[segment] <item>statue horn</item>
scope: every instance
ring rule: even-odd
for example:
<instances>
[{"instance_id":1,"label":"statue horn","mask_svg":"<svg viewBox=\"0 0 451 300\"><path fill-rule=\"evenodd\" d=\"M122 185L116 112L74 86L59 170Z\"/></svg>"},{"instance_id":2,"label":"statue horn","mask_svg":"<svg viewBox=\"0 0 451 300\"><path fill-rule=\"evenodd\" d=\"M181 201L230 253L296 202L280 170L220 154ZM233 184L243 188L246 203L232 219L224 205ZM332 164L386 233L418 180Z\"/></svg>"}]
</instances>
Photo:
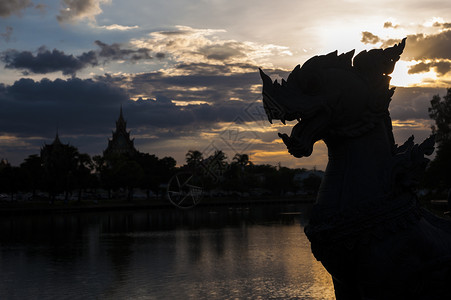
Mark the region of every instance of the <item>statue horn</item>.
<instances>
[{"instance_id":1,"label":"statue horn","mask_svg":"<svg viewBox=\"0 0 451 300\"><path fill-rule=\"evenodd\" d=\"M395 62L399 60L401 54L402 54L405 47L406 38L403 38L401 42L391 47L387 48L384 50L384 54L395 61Z\"/></svg>"},{"instance_id":2,"label":"statue horn","mask_svg":"<svg viewBox=\"0 0 451 300\"><path fill-rule=\"evenodd\" d=\"M267 87L272 85L272 81L270 77L263 72L261 68L259 68L260 74L261 77L263 81L263 85L265 86L266 85Z\"/></svg>"}]
</instances>

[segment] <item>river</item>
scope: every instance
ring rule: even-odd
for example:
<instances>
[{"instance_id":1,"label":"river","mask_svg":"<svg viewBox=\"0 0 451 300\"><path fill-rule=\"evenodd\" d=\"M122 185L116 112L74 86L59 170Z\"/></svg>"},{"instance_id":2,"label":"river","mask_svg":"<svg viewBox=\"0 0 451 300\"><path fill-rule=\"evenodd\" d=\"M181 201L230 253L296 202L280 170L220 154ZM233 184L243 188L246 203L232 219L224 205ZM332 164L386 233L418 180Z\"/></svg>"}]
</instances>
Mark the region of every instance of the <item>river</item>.
<instances>
[{"instance_id":1,"label":"river","mask_svg":"<svg viewBox=\"0 0 451 300\"><path fill-rule=\"evenodd\" d=\"M0 221L0 299L298 299L325 300L334 299L332 282L329 275L311 254L309 242L302 231L308 219L309 205L280 205L257 205L199 207L186 211L171 209L160 209L113 212L51 214L35 216L3 216Z\"/></svg>"}]
</instances>

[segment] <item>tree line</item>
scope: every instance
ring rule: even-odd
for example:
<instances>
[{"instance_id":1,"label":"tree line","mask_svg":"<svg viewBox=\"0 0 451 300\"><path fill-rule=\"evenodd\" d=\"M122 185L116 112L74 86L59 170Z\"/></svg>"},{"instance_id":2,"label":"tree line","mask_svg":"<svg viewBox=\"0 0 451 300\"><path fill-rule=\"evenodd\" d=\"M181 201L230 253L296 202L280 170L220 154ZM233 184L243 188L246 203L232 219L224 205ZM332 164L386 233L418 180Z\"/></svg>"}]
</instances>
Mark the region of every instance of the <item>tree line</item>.
<instances>
[{"instance_id":1,"label":"tree line","mask_svg":"<svg viewBox=\"0 0 451 300\"><path fill-rule=\"evenodd\" d=\"M87 154L79 152L77 148L70 145L60 144L56 150L52 149L52 145L45 145L40 155L34 154L27 157L18 167L12 166L4 160L0 164L0 192L9 194L11 199L19 192L26 192L31 193L31 199L38 199L43 197L42 192L53 204L58 196L66 200L76 197L79 201L89 190L93 195L100 189L107 191L109 199L113 197L112 193L121 190L126 192L126 198L131 199L136 188L144 189L147 193L153 192L158 193L160 184L168 180L176 168L176 161L171 157L159 158L155 155L144 153L138 153L132 156L125 154L98 155L91 157Z\"/></svg>"},{"instance_id":2,"label":"tree line","mask_svg":"<svg viewBox=\"0 0 451 300\"><path fill-rule=\"evenodd\" d=\"M448 88L445 95L441 98L440 95L434 95L430 103L431 105L428 110L430 118L436 123L432 126L432 132L435 136L436 146L436 156L430 163L428 167L424 178L423 187L427 188L440 196L444 196L451 187L451 88Z\"/></svg>"},{"instance_id":3,"label":"tree line","mask_svg":"<svg viewBox=\"0 0 451 300\"><path fill-rule=\"evenodd\" d=\"M19 166L12 166L5 160L0 161L0 193L8 194L10 199L14 200L19 193L28 193L30 199L39 199L44 198L52 203L59 199L65 201L76 198L80 202L87 194L94 198L101 191L106 192L108 198L115 198L120 197L132 200L134 193L137 189L145 192L147 198L155 197L161 197L170 178L178 172L191 172L201 178L206 190L220 193L239 193L243 195L253 193L271 195L284 195L288 193L295 193L301 188L307 193L315 193L320 185L321 177L314 174L303 179L301 183L295 181L295 174L308 171L304 169L292 169L280 166L264 165L256 165L251 162L248 154L236 154L229 163L226 155L223 151L218 150L208 157L204 157L203 153L197 150L189 150L186 154L186 164L177 168L175 159L171 157L158 158L156 155L138 152L132 155L128 154L113 154L90 156L84 153L80 153L76 147L58 142L43 147L40 154L29 155Z\"/></svg>"}]
</instances>

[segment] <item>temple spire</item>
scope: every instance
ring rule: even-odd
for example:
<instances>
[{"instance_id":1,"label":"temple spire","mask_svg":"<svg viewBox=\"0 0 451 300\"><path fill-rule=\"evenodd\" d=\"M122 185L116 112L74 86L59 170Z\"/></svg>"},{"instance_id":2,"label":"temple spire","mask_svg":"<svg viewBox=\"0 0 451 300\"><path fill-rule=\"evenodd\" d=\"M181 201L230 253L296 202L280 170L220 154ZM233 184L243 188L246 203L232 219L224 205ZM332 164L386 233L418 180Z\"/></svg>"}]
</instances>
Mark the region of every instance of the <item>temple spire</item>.
<instances>
[{"instance_id":1,"label":"temple spire","mask_svg":"<svg viewBox=\"0 0 451 300\"><path fill-rule=\"evenodd\" d=\"M118 120L116 122L116 132L126 132L126 122L123 116L123 112L122 105L120 107L120 114Z\"/></svg>"},{"instance_id":2,"label":"temple spire","mask_svg":"<svg viewBox=\"0 0 451 300\"><path fill-rule=\"evenodd\" d=\"M122 104L120 107L120 112L118 120L116 122L116 129L113 133L112 139L108 141L108 146L105 150L103 155L112 153L117 154L127 154L134 155L138 152L134 147L134 139L130 139L130 132L127 131L126 126L126 122L123 115Z\"/></svg>"},{"instance_id":3,"label":"temple spire","mask_svg":"<svg viewBox=\"0 0 451 300\"><path fill-rule=\"evenodd\" d=\"M54 145L58 144L58 145L62 144L59 137L59 131L57 126L56 131L56 133L54 141L51 143Z\"/></svg>"}]
</instances>

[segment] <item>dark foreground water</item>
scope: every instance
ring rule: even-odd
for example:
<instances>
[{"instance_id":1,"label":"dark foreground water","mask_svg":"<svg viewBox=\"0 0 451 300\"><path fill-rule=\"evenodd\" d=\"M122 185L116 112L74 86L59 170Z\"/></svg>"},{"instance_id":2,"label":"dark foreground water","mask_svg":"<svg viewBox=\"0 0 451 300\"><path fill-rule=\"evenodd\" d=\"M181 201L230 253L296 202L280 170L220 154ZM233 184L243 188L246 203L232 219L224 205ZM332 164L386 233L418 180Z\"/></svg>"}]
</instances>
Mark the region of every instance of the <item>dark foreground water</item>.
<instances>
[{"instance_id":1,"label":"dark foreground water","mask_svg":"<svg viewBox=\"0 0 451 300\"><path fill-rule=\"evenodd\" d=\"M311 254L309 242L302 231L308 217L309 207L297 205L271 206L216 207L201 207L186 212L173 209L96 213L1 217L0 222L0 299L334 299L330 276Z\"/></svg>"}]
</instances>

